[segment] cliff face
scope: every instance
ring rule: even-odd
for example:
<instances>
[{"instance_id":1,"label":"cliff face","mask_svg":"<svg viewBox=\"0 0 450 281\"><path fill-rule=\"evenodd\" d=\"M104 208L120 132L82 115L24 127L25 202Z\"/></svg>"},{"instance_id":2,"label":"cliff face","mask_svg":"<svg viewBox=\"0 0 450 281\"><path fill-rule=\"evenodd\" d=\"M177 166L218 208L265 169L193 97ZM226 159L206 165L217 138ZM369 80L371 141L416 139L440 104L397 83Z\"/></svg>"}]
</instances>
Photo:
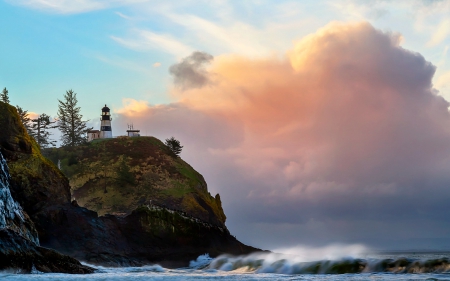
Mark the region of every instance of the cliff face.
<instances>
[{"instance_id":1,"label":"cliff face","mask_svg":"<svg viewBox=\"0 0 450 281\"><path fill-rule=\"evenodd\" d=\"M133 138L103 139L95 141L86 145L72 148L65 148L45 149L44 154L56 164L60 163L61 169L70 180L72 196L76 199L79 205L95 211L100 215L110 214L121 215L127 215L144 203L162 206L182 211L209 223L224 227L226 217L222 208L219 194L213 197L208 191L204 178L188 164L174 154L158 139L151 137L137 137Z\"/></svg>"},{"instance_id":2,"label":"cliff face","mask_svg":"<svg viewBox=\"0 0 450 281\"><path fill-rule=\"evenodd\" d=\"M66 166L77 171L72 174L73 180L80 183L77 190L84 188L86 193L95 192L100 188L100 195L115 195L115 202L127 201L127 204L111 204L111 198L102 202L100 210L117 210L122 212L121 216L107 215L99 217L97 213L70 202L70 190L69 181L52 162L42 156L36 144L26 133L14 108L0 102L0 126L4 132L0 137L0 150L5 156L10 167L11 179L11 196L20 203L36 227L41 245L58 250L62 253L88 262L109 265L137 265L168 260L186 262L204 253L209 253L214 256L222 253L244 254L259 250L242 244L229 234L224 225L225 219L219 197L213 198L208 192L203 178L179 158L175 158L163 150L165 146L155 139L122 140L93 144L80 150L66 151L70 156L65 161L73 163ZM99 157L109 145L124 148L125 152L104 157ZM95 166L99 163L104 163L112 167L118 166L120 173L113 175L113 171L106 169L95 172ZM155 153L142 157L142 151L133 156L134 149L126 150L135 146ZM39 255L56 256L45 251ZM0 262L8 257L2 256L0 248ZM128 207L123 209L113 209L119 206ZM12 241L18 245L24 241ZM103 193L106 182L107 193ZM100 175L111 174L110 178ZM164 205L171 208L163 208L158 205ZM22 253L18 253L18 257L23 257ZM170 183L166 187L162 183ZM157 202L150 202L151 198Z\"/></svg>"},{"instance_id":3,"label":"cliff face","mask_svg":"<svg viewBox=\"0 0 450 281\"><path fill-rule=\"evenodd\" d=\"M68 181L62 172L57 169L53 163L41 155L39 147L33 139L29 136L21 123L15 107L0 102L0 128L2 128L2 133L0 136L0 148L8 163L11 176L11 192L13 196L27 213L36 213L48 206L69 202L70 198L70 189Z\"/></svg>"},{"instance_id":4,"label":"cliff face","mask_svg":"<svg viewBox=\"0 0 450 281\"><path fill-rule=\"evenodd\" d=\"M19 270L23 272L29 272L34 268L43 272L86 273L92 273L93 269L82 265L76 260L68 256L63 255L53 250L39 247L38 233L32 220L17 202L17 198L21 198L23 202L33 206L34 198L27 199L28 196L36 196L38 191L47 190L45 187L29 185L32 178L23 178L26 174L16 178L16 188L18 179L28 179L22 182L23 186L30 190L17 189L15 201L11 194L10 185L12 181L7 164L3 157L3 153L15 164L16 170L25 171L32 171L37 167L45 167L45 162L39 163L40 154L35 151L38 146L29 138L24 129L18 122L19 118L14 107L0 102L0 127L2 131L0 138L0 270L8 269ZM36 173L30 172L29 174L36 175ZM53 202L49 199L47 203Z\"/></svg>"},{"instance_id":5,"label":"cliff face","mask_svg":"<svg viewBox=\"0 0 450 281\"><path fill-rule=\"evenodd\" d=\"M38 235L33 223L28 216L22 209L20 205L12 198L10 191L9 184L10 180L10 176L6 162L1 153L0 154L0 229L9 229L33 243L39 245Z\"/></svg>"},{"instance_id":6,"label":"cliff face","mask_svg":"<svg viewBox=\"0 0 450 281\"><path fill-rule=\"evenodd\" d=\"M212 256L228 253L237 255L246 254L257 251L258 249L244 245L229 233L227 229L203 222L197 219L175 211L155 206L144 206L139 207L126 217L117 217L109 214L98 218L96 213L86 209L65 205L49 209L47 217L38 217L40 226L52 231L40 237L45 245L89 263L111 266L137 266L152 263L175 263L179 266L187 266L189 261L196 259L200 254L208 253Z\"/></svg>"}]
</instances>

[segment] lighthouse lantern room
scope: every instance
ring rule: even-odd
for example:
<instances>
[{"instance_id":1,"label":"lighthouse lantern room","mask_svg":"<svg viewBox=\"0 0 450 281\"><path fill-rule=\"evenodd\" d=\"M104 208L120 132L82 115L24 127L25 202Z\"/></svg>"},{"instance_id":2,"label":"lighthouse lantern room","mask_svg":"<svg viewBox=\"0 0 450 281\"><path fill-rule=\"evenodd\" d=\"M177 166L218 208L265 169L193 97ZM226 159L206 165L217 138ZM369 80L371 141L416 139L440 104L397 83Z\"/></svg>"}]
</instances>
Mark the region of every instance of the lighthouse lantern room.
<instances>
[{"instance_id":1,"label":"lighthouse lantern room","mask_svg":"<svg viewBox=\"0 0 450 281\"><path fill-rule=\"evenodd\" d=\"M112 120L110 114L110 110L107 106L106 103L105 105L102 109L101 121L100 138L112 138L112 134L111 123Z\"/></svg>"}]
</instances>

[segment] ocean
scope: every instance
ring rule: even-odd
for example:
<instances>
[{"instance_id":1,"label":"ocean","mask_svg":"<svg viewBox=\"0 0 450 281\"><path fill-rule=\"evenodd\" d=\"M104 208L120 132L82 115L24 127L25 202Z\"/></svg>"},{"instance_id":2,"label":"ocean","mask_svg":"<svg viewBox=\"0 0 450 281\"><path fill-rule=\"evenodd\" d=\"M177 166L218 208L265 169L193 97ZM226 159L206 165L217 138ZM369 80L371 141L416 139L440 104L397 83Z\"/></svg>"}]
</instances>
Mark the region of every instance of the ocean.
<instances>
[{"instance_id":1,"label":"ocean","mask_svg":"<svg viewBox=\"0 0 450 281\"><path fill-rule=\"evenodd\" d=\"M170 269L157 265L151 265L140 267L126 267L112 268L96 266L96 273L87 275L53 274L43 273L35 271L31 274L21 274L17 272L0 272L0 280L15 280L19 281L32 280L66 281L81 280L106 281L104 280L121 281L141 280L156 281L194 280L228 280L232 281L269 280L305 280L312 281L369 280L373 281L380 280L404 281L409 280L450 280L450 252L428 253L411 253L386 253L368 254L358 258L346 257L335 260L309 261L299 261L297 256L274 254L258 254L238 257L222 256L212 259L206 254L199 257L184 268ZM357 273L342 273L343 272L359 272ZM340 270L341 274L337 274Z\"/></svg>"}]
</instances>

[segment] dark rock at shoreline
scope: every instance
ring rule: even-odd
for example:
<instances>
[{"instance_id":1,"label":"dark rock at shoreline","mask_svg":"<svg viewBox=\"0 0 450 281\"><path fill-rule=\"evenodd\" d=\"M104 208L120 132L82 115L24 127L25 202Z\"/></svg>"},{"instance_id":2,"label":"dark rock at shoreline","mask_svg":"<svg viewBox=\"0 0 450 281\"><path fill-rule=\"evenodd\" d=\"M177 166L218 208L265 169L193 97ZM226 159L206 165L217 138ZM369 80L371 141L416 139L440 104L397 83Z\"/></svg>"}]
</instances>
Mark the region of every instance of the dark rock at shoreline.
<instances>
[{"instance_id":1,"label":"dark rock at shoreline","mask_svg":"<svg viewBox=\"0 0 450 281\"><path fill-rule=\"evenodd\" d=\"M39 242L38 233L32 220L17 201L13 197L11 191L11 178L8 166L3 156L4 153L9 160L14 159L19 163L19 158L32 159L39 159L39 154L33 153L33 145L36 146L28 137L23 127L18 121L17 113L15 108L6 104L0 102L0 126L3 130L0 136L0 247L0 270L12 270L16 272L29 273L34 269L43 272L78 273L92 273L93 269L89 267L81 265L78 261L71 257L60 254L53 250L44 248L39 246ZM25 167L21 165L21 169L31 166L29 161ZM40 190L39 186L32 193Z\"/></svg>"},{"instance_id":2,"label":"dark rock at shoreline","mask_svg":"<svg viewBox=\"0 0 450 281\"><path fill-rule=\"evenodd\" d=\"M258 249L244 245L229 233L227 229L186 217L179 213L155 206L141 206L130 215L126 217L118 217L110 215L98 217L96 213L85 208L75 207L71 204L60 206L51 207L44 212L36 215L36 224L46 231L40 233L41 243L49 247L57 249L62 252L89 263L111 266L137 266L152 263L160 263L186 266L189 261L196 259L200 254L208 253L213 256L227 253L237 255L258 251Z\"/></svg>"},{"instance_id":3,"label":"dark rock at shoreline","mask_svg":"<svg viewBox=\"0 0 450 281\"><path fill-rule=\"evenodd\" d=\"M63 255L53 250L37 246L32 242L24 238L13 231L8 229L0 229L0 270L12 270L24 273L31 273L33 269L47 273L53 272L79 274L93 273L95 269L83 265L75 259L65 255Z\"/></svg>"},{"instance_id":4,"label":"dark rock at shoreline","mask_svg":"<svg viewBox=\"0 0 450 281\"><path fill-rule=\"evenodd\" d=\"M168 262L173 261L194 260L201 254L207 253L214 257L224 253L238 255L245 254L259 250L241 243L233 236L229 232L225 227L220 227L204 222L192 217L188 217L180 213L155 206L141 206L122 221L122 231L132 245L134 256L141 257L148 260L156 260ZM164 257L163 261L160 257Z\"/></svg>"},{"instance_id":5,"label":"dark rock at shoreline","mask_svg":"<svg viewBox=\"0 0 450 281\"><path fill-rule=\"evenodd\" d=\"M16 272L29 273L34 269L43 272L82 273L91 273L95 270L89 267L81 265L78 261L71 257L60 254L53 250L44 248L39 246L38 233L32 220L12 196L10 188L10 183L11 179L8 167L3 157L3 153L15 159L17 150L26 155L32 152L30 143L25 139L20 139L5 133L0 136L0 142L2 146L0 153L0 270L12 270ZM17 121L16 114L14 108L0 102L0 127L5 128L12 124L13 128ZM16 134L23 132L21 127L10 130Z\"/></svg>"}]
</instances>

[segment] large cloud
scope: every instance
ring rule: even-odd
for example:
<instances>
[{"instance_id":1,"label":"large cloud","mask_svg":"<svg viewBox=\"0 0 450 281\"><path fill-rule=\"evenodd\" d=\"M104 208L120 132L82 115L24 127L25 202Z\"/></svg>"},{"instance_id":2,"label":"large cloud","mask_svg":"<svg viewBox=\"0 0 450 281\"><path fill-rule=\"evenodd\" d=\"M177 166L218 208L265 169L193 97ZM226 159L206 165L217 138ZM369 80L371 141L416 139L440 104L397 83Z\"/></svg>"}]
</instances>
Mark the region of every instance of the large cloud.
<instances>
[{"instance_id":1,"label":"large cloud","mask_svg":"<svg viewBox=\"0 0 450 281\"><path fill-rule=\"evenodd\" d=\"M361 242L379 246L419 248L445 236L450 230L446 208L450 195L450 121L447 101L438 96L431 83L435 68L419 54L403 49L400 34L380 32L367 23L344 24L332 23L317 32L302 39L285 56L254 60L236 56L220 56L215 58L209 70L214 74L208 87L175 89L172 94L178 99L178 103L162 106L152 106L141 103L139 112L133 111L133 106L122 109L120 120L132 119L151 134L163 138L173 135L180 139L185 148L181 155L205 175L212 191L221 193L232 230L249 243L258 243L262 247L280 246L282 240L290 243ZM278 228L286 232L279 238L273 238Z\"/></svg>"}]
</instances>

